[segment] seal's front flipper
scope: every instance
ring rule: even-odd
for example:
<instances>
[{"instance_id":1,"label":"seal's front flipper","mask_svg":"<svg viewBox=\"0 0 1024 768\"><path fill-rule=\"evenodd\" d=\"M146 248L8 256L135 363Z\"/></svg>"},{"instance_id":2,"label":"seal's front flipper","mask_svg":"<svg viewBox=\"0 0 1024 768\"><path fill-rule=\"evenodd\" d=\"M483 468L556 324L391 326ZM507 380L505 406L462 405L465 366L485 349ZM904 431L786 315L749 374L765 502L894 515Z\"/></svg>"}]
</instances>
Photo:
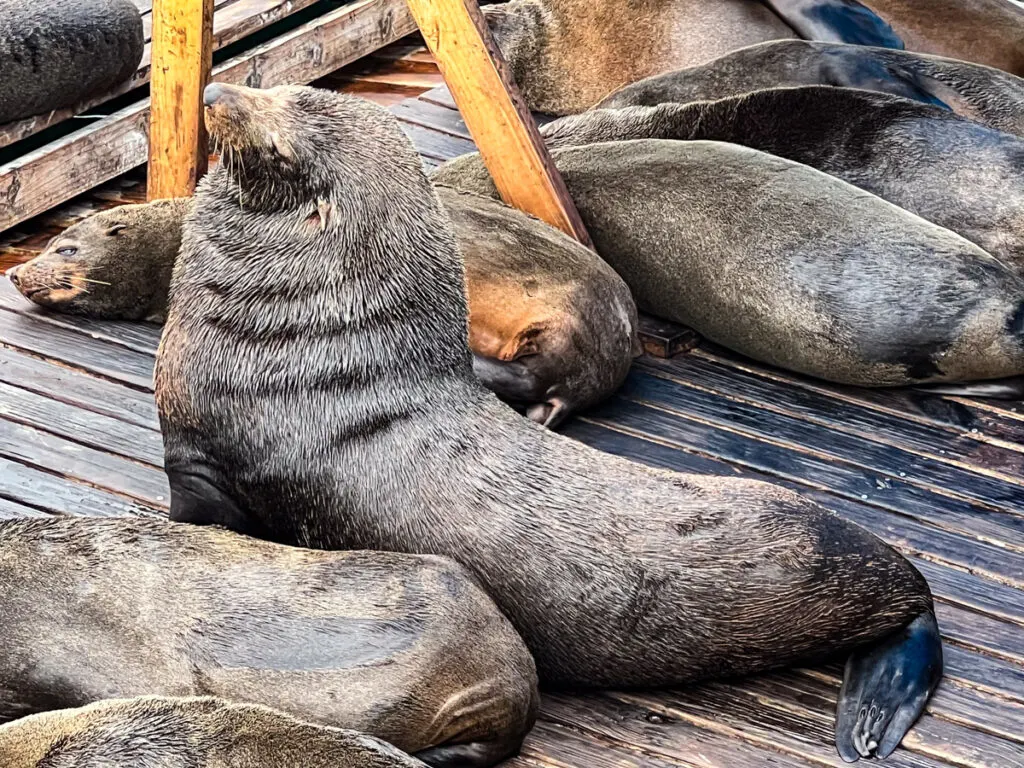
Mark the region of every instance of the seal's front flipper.
<instances>
[{"instance_id":1,"label":"seal's front flipper","mask_svg":"<svg viewBox=\"0 0 1024 768\"><path fill-rule=\"evenodd\" d=\"M844 43L904 50L904 42L888 23L869 8L856 0L763 0L766 4L787 24L805 40Z\"/></svg>"},{"instance_id":2,"label":"seal's front flipper","mask_svg":"<svg viewBox=\"0 0 1024 768\"><path fill-rule=\"evenodd\" d=\"M414 757L434 768L487 768L516 755L521 744L521 740L517 742L480 742L434 747L415 754Z\"/></svg>"},{"instance_id":3,"label":"seal's front flipper","mask_svg":"<svg viewBox=\"0 0 1024 768\"><path fill-rule=\"evenodd\" d=\"M506 361L473 353L473 370L480 383L506 401L530 403L544 399L544 387L534 373L523 363L519 360Z\"/></svg>"},{"instance_id":4,"label":"seal's front flipper","mask_svg":"<svg viewBox=\"0 0 1024 768\"><path fill-rule=\"evenodd\" d=\"M836 743L840 756L847 762L855 762L861 757L889 757L922 712L928 699L938 684L942 671L942 655L939 631L934 614L928 611L877 645L855 651L847 662L837 710Z\"/></svg>"},{"instance_id":5,"label":"seal's front flipper","mask_svg":"<svg viewBox=\"0 0 1024 768\"><path fill-rule=\"evenodd\" d=\"M1005 400L1024 400L1024 376L1016 376L1002 379L959 384L943 384L915 387L919 391L936 394Z\"/></svg>"},{"instance_id":6,"label":"seal's front flipper","mask_svg":"<svg viewBox=\"0 0 1024 768\"><path fill-rule=\"evenodd\" d=\"M205 466L192 465L187 467L167 470L170 489L170 508L169 517L170 521L203 525L218 525L244 534L255 535L255 527L252 520L216 482L213 478L214 473Z\"/></svg>"}]
</instances>

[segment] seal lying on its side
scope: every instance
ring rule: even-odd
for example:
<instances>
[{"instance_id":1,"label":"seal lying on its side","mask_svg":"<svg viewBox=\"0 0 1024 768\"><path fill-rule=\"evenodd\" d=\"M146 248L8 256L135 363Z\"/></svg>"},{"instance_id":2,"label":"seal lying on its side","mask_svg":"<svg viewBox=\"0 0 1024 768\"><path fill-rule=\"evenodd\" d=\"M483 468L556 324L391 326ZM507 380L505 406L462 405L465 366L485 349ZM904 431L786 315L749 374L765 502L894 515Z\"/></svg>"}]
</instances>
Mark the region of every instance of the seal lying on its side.
<instances>
[{"instance_id":1,"label":"seal lying on its side","mask_svg":"<svg viewBox=\"0 0 1024 768\"><path fill-rule=\"evenodd\" d=\"M629 285L640 309L690 326L709 339L761 361L838 383L868 386L890 386L994 379L1024 375L1024 282L1002 263L961 237L837 179L806 166L737 145L703 141L643 140L596 144L552 151L558 166L599 252ZM433 181L493 196L497 194L478 154L451 161L434 172Z\"/></svg>"},{"instance_id":2,"label":"seal lying on its side","mask_svg":"<svg viewBox=\"0 0 1024 768\"><path fill-rule=\"evenodd\" d=\"M147 520L78 519L0 520L0 612L4 617L4 641L0 646L0 718L11 718L46 710L78 706L109 697L210 694L231 700L264 704L313 722L359 730L384 739L436 766L489 766L515 752L536 715L536 675L533 660L510 624L464 569L449 560L378 552L322 552L288 548L221 531Z\"/></svg>"},{"instance_id":3,"label":"seal lying on its side","mask_svg":"<svg viewBox=\"0 0 1024 768\"><path fill-rule=\"evenodd\" d=\"M483 384L509 402L526 407L530 418L554 428L572 413L604 400L621 385L639 348L637 311L628 287L596 254L547 224L490 198L447 190L438 191L452 219L466 268L470 315L470 345L474 353L474 369ZM191 198L117 207L88 217L52 240L43 254L6 272L14 285L29 299L49 309L107 319L143 319L163 323L171 273L180 245L182 220L191 207Z\"/></svg>"},{"instance_id":4,"label":"seal lying on its side","mask_svg":"<svg viewBox=\"0 0 1024 768\"><path fill-rule=\"evenodd\" d=\"M0 0L0 124L70 106L119 84L134 74L143 56L145 41L143 21L136 6L129 0Z\"/></svg>"},{"instance_id":5,"label":"seal lying on its side","mask_svg":"<svg viewBox=\"0 0 1024 768\"><path fill-rule=\"evenodd\" d=\"M978 125L938 108L893 96L853 89L814 86L773 89L712 102L596 110L558 120L541 129L547 144L552 148L637 139L715 140L743 145L804 164L846 181L959 234L1001 260L1024 279L1024 139Z\"/></svg>"},{"instance_id":6,"label":"seal lying on its side","mask_svg":"<svg viewBox=\"0 0 1024 768\"><path fill-rule=\"evenodd\" d=\"M0 727L0 765L11 768L243 768L427 768L424 764L380 740L353 731L313 725L261 706L233 704L213 698L146 698L105 700L83 708L52 711L35 715Z\"/></svg>"},{"instance_id":7,"label":"seal lying on its side","mask_svg":"<svg viewBox=\"0 0 1024 768\"><path fill-rule=\"evenodd\" d=\"M839 705L837 743L845 758L890 753L916 718L940 677L941 649L927 583L909 563L874 537L792 492L761 482L658 471L592 449L521 419L478 384L471 371L462 268L450 222L397 120L380 107L342 95L306 88L279 88L263 92L217 85L205 91L212 136L233 150L246 173L221 167L201 181L172 283L169 315L157 361L156 385L175 520L224 524L268 538L322 547L371 547L451 555L478 574L534 652L542 681L552 685L618 687L661 686L764 670L835 653L852 652ZM275 287L249 279L246 263L256 263L280 276Z\"/></svg>"},{"instance_id":8,"label":"seal lying on its side","mask_svg":"<svg viewBox=\"0 0 1024 768\"><path fill-rule=\"evenodd\" d=\"M1020 76L1024 74L1024 10L1003 0L762 0L804 39L849 43L918 51L986 65Z\"/></svg>"},{"instance_id":9,"label":"seal lying on its side","mask_svg":"<svg viewBox=\"0 0 1024 768\"><path fill-rule=\"evenodd\" d=\"M797 40L782 40L750 46L727 54L703 65L652 76L623 87L600 102L597 108L616 108L716 100L771 88L807 85L826 85L884 92L950 109L960 115L1001 131L1024 137L1024 79L989 67L935 56L882 48Z\"/></svg>"},{"instance_id":10,"label":"seal lying on its side","mask_svg":"<svg viewBox=\"0 0 1024 768\"><path fill-rule=\"evenodd\" d=\"M737 48L779 38L796 38L796 34L767 7L753 0L644 0L514 0L483 9L489 26L523 98L532 110L560 115L582 112L621 86L661 72L702 64Z\"/></svg>"}]
</instances>

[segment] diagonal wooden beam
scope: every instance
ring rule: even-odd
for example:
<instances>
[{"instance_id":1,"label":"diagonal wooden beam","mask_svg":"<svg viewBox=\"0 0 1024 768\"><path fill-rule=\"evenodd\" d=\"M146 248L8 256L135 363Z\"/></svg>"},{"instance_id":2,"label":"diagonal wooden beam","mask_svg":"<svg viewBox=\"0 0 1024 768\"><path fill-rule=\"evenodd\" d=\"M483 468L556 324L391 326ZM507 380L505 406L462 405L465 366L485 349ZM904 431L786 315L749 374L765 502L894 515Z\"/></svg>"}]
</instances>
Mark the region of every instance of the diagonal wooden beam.
<instances>
[{"instance_id":1,"label":"diagonal wooden beam","mask_svg":"<svg viewBox=\"0 0 1024 768\"><path fill-rule=\"evenodd\" d=\"M555 226L589 246L591 242L581 218L527 108L509 74L476 0L407 0L408 5L442 73L463 118L504 201Z\"/></svg>"},{"instance_id":2,"label":"diagonal wooden beam","mask_svg":"<svg viewBox=\"0 0 1024 768\"><path fill-rule=\"evenodd\" d=\"M202 92L209 79L212 65L214 0L154 0L152 12L152 47L151 104L149 142L148 199L156 199L191 195L199 178L206 170L208 156L207 139L203 119Z\"/></svg>"}]
</instances>

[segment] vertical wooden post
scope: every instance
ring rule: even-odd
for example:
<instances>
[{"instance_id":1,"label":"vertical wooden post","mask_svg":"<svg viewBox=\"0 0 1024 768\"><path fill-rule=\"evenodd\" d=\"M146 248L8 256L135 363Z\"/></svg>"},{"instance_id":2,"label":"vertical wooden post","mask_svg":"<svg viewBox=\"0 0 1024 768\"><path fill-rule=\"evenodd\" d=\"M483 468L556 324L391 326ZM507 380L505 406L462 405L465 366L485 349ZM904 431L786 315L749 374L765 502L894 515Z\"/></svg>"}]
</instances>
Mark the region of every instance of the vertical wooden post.
<instances>
[{"instance_id":1,"label":"vertical wooden post","mask_svg":"<svg viewBox=\"0 0 1024 768\"><path fill-rule=\"evenodd\" d=\"M208 159L207 139L203 118L202 93L209 79L212 65L214 0L153 0L152 19L152 60L148 182L148 199L190 196L199 178L206 170Z\"/></svg>"},{"instance_id":2,"label":"vertical wooden post","mask_svg":"<svg viewBox=\"0 0 1024 768\"><path fill-rule=\"evenodd\" d=\"M408 5L442 73L463 118L502 197L506 202L555 226L589 246L591 242L582 221L541 137L532 116L513 83L476 0L407 0Z\"/></svg>"}]
</instances>

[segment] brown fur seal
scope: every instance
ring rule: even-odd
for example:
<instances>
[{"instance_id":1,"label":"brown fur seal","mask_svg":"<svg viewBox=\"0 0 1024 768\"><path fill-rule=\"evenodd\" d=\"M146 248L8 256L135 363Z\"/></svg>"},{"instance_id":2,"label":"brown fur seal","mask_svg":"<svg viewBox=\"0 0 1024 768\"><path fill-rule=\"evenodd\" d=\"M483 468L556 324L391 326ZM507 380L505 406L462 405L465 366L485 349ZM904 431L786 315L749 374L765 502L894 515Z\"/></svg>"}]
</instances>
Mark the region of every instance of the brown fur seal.
<instances>
[{"instance_id":1,"label":"brown fur seal","mask_svg":"<svg viewBox=\"0 0 1024 768\"><path fill-rule=\"evenodd\" d=\"M941 649L927 584L911 565L877 539L790 491L761 482L658 471L607 455L521 419L476 382L468 349L463 270L450 222L397 120L380 107L349 97L307 88L279 88L264 92L216 85L206 89L209 128L237 159L203 179L186 225L155 375L174 519L204 524L222 523L272 539L325 547L368 547L449 555L475 572L523 635L547 685L616 687L661 686L767 669L852 650L839 708L836 742L846 759L891 752L920 712L941 671ZM281 277L274 290L250 280L241 265L255 259Z\"/></svg>"},{"instance_id":2,"label":"brown fur seal","mask_svg":"<svg viewBox=\"0 0 1024 768\"><path fill-rule=\"evenodd\" d=\"M145 42L143 22L138 9L128 0L0 0L0 124L70 106L113 87L133 75L143 56Z\"/></svg>"},{"instance_id":3,"label":"brown fur seal","mask_svg":"<svg viewBox=\"0 0 1024 768\"><path fill-rule=\"evenodd\" d=\"M737 145L703 141L644 140L587 145L552 152L599 252L630 286L640 309L690 326L708 338L758 360L831 381L866 386L890 386L994 379L1024 375L1024 281L1000 262L960 236L815 169ZM442 166L434 175L435 182L496 196L495 189L478 155L469 155Z\"/></svg>"},{"instance_id":4,"label":"brown fur seal","mask_svg":"<svg viewBox=\"0 0 1024 768\"><path fill-rule=\"evenodd\" d=\"M262 706L233 704L213 698L146 698L105 700L83 708L44 712L0 727L0 765L8 768L244 768L425 768L424 764L380 740L356 732L308 724Z\"/></svg>"},{"instance_id":5,"label":"brown fur seal","mask_svg":"<svg viewBox=\"0 0 1024 768\"><path fill-rule=\"evenodd\" d=\"M180 246L181 222L192 202L189 198L121 206L97 213L73 225L51 240L44 252L29 262L9 269L6 274L20 292L35 303L62 312L106 319L144 320L161 323L165 320L167 295L173 263Z\"/></svg>"},{"instance_id":6,"label":"brown fur seal","mask_svg":"<svg viewBox=\"0 0 1024 768\"><path fill-rule=\"evenodd\" d=\"M917 51L990 66L1019 76L1024 75L1024 9L1002 0L763 0L804 39L858 44Z\"/></svg>"},{"instance_id":7,"label":"brown fur seal","mask_svg":"<svg viewBox=\"0 0 1024 768\"><path fill-rule=\"evenodd\" d=\"M0 719L52 709L80 706L102 698L147 695L213 695L236 701L261 703L313 722L359 730L384 739L436 766L488 766L515 752L536 715L536 674L532 659L510 624L464 569L449 560L374 552L322 552L284 547L222 531L144 520L37 519L0 521L0 612L4 617L4 641L0 648Z\"/></svg>"},{"instance_id":8,"label":"brown fur seal","mask_svg":"<svg viewBox=\"0 0 1024 768\"><path fill-rule=\"evenodd\" d=\"M661 72L705 63L734 49L770 40L798 36L759 0L647 0L639 2L632 0L514 0L483 9L491 31L527 104L533 110L559 115L582 112L621 86Z\"/></svg>"},{"instance_id":9,"label":"brown fur seal","mask_svg":"<svg viewBox=\"0 0 1024 768\"><path fill-rule=\"evenodd\" d=\"M1024 277L1024 139L978 125L942 109L893 96L854 89L812 86L772 89L712 102L595 110L558 120L542 128L547 144L554 148L639 139L714 140L743 145L804 164L846 181L967 238Z\"/></svg>"},{"instance_id":10,"label":"brown fur seal","mask_svg":"<svg viewBox=\"0 0 1024 768\"><path fill-rule=\"evenodd\" d=\"M715 100L770 88L809 85L826 85L884 92L947 108L962 116L1001 131L1024 137L1024 79L989 67L940 57L883 48L797 40L781 40L752 46L729 53L706 64L653 76L623 87L599 103L598 108L616 108Z\"/></svg>"},{"instance_id":11,"label":"brown fur seal","mask_svg":"<svg viewBox=\"0 0 1024 768\"><path fill-rule=\"evenodd\" d=\"M593 252L545 223L492 199L449 190L438 191L452 220L465 262L470 310L470 345L474 353L474 369L484 385L511 403L524 406L532 419L553 428L573 413L604 400L621 385L639 348L637 312L628 288L619 276ZM91 216L52 240L43 255L8 271L9 278L26 297L52 310L110 319L144 319L163 323L172 268L180 245L181 223L191 204L191 198L120 207Z\"/></svg>"}]
</instances>

